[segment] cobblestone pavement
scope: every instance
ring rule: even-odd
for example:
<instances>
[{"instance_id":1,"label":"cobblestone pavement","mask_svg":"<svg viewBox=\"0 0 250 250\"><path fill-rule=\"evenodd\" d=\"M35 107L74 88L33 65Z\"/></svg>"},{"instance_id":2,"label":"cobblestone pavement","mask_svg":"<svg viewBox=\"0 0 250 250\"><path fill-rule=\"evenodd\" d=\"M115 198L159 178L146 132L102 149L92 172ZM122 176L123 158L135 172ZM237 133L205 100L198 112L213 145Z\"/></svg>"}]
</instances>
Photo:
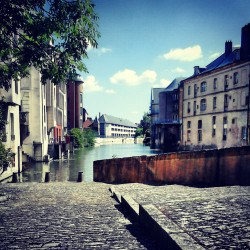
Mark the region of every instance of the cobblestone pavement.
<instances>
[{"instance_id":1,"label":"cobblestone pavement","mask_svg":"<svg viewBox=\"0 0 250 250\"><path fill-rule=\"evenodd\" d=\"M206 249L250 249L250 187L234 186L210 188L200 188L186 187L177 185L161 186L152 186L141 184L124 184L122 185L116 185L114 189L122 195L128 195L140 204L153 204L163 213L187 233L197 242Z\"/></svg>"},{"instance_id":2,"label":"cobblestone pavement","mask_svg":"<svg viewBox=\"0 0 250 250\"><path fill-rule=\"evenodd\" d=\"M111 198L108 189L110 185L99 183L82 183L56 182L54 183L29 183L7 184L0 184L0 249L88 249L157 249L154 241L141 231L138 225L132 223L119 211L119 207L115 200Z\"/></svg>"}]
</instances>

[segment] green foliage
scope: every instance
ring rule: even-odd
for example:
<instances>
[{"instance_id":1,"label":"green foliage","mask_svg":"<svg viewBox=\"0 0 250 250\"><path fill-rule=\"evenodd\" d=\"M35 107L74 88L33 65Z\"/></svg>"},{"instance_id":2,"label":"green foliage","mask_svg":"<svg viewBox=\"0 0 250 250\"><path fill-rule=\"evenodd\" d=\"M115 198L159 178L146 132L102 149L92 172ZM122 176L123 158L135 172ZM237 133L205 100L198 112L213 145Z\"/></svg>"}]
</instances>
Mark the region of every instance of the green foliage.
<instances>
[{"instance_id":1,"label":"green foliage","mask_svg":"<svg viewBox=\"0 0 250 250\"><path fill-rule=\"evenodd\" d=\"M70 135L73 136L74 140L74 146L79 148L83 148L84 146L84 142L82 130L78 128L74 128L70 130Z\"/></svg>"},{"instance_id":2,"label":"green foliage","mask_svg":"<svg viewBox=\"0 0 250 250\"><path fill-rule=\"evenodd\" d=\"M0 101L0 175L5 171L6 171L11 161L11 152L10 150L6 150L5 146L3 143L4 140L6 136L5 132L6 120L5 121L4 116L7 112L7 105L4 101L4 99Z\"/></svg>"},{"instance_id":3,"label":"green foliage","mask_svg":"<svg viewBox=\"0 0 250 250\"><path fill-rule=\"evenodd\" d=\"M137 127L135 133L135 137L143 137L143 128L141 127Z\"/></svg>"},{"instance_id":4,"label":"green foliage","mask_svg":"<svg viewBox=\"0 0 250 250\"><path fill-rule=\"evenodd\" d=\"M74 128L70 130L70 135L73 136L74 140L74 146L80 148L87 147L91 147L95 145L95 140L96 134L93 130L89 129L82 130L78 128Z\"/></svg>"},{"instance_id":5,"label":"green foliage","mask_svg":"<svg viewBox=\"0 0 250 250\"><path fill-rule=\"evenodd\" d=\"M29 68L33 65L42 75L42 82L45 83L48 79L57 84L63 81L67 78L75 77L77 71L82 71L87 72L87 69L82 60L87 58L87 47L90 45L95 48L97 47L97 40L100 36L97 23L98 17L94 11L94 4L89 0L78 0L74 1L68 0L0 0L0 18L1 22L0 29L0 56L1 60L0 69L0 87L9 90L11 78L17 80L29 75Z\"/></svg>"},{"instance_id":6,"label":"green foliage","mask_svg":"<svg viewBox=\"0 0 250 250\"><path fill-rule=\"evenodd\" d=\"M85 129L83 130L84 146L87 147L93 147L95 145L95 141L96 133L91 129Z\"/></svg>"},{"instance_id":7,"label":"green foliage","mask_svg":"<svg viewBox=\"0 0 250 250\"><path fill-rule=\"evenodd\" d=\"M2 141L0 141L0 175L5 171L6 171L9 165L11 160L9 154L8 155L8 150L6 150L4 144L3 145Z\"/></svg>"},{"instance_id":8,"label":"green foliage","mask_svg":"<svg viewBox=\"0 0 250 250\"><path fill-rule=\"evenodd\" d=\"M138 127L142 129L142 134L145 135L147 134L147 137L149 133L150 134L151 119L150 118L146 112L145 112L141 121L140 122L139 126Z\"/></svg>"}]
</instances>

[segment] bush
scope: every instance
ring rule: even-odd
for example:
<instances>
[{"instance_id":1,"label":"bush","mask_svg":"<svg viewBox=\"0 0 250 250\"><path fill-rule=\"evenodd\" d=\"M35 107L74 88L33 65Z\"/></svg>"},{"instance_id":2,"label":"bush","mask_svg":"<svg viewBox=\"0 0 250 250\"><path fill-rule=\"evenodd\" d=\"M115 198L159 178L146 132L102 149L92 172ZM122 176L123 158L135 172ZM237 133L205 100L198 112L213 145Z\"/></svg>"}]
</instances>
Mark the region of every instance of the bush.
<instances>
[{"instance_id":1,"label":"bush","mask_svg":"<svg viewBox=\"0 0 250 250\"><path fill-rule=\"evenodd\" d=\"M84 145L85 147L89 147L89 146L91 147L95 145L95 139L96 135L95 131L94 131L91 129L86 129L84 130L83 131Z\"/></svg>"},{"instance_id":2,"label":"bush","mask_svg":"<svg viewBox=\"0 0 250 250\"><path fill-rule=\"evenodd\" d=\"M82 130L78 128L74 128L70 130L70 135L73 136L74 140L74 147L83 148L84 146L84 142Z\"/></svg>"}]
</instances>

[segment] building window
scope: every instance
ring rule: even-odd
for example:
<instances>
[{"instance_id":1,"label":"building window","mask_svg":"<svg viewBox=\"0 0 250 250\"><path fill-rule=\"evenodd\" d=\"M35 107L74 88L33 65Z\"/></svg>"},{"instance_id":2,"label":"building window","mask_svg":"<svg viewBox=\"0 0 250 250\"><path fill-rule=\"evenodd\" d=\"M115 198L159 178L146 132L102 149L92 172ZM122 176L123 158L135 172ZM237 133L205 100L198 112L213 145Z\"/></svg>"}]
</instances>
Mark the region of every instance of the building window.
<instances>
[{"instance_id":1,"label":"building window","mask_svg":"<svg viewBox=\"0 0 250 250\"><path fill-rule=\"evenodd\" d=\"M198 120L198 142L202 141L202 120Z\"/></svg>"},{"instance_id":2,"label":"building window","mask_svg":"<svg viewBox=\"0 0 250 250\"><path fill-rule=\"evenodd\" d=\"M218 82L217 78L214 78L213 84L213 88L216 89L218 88Z\"/></svg>"},{"instance_id":3,"label":"building window","mask_svg":"<svg viewBox=\"0 0 250 250\"><path fill-rule=\"evenodd\" d=\"M232 124L235 125L237 124L237 118L233 118L232 120Z\"/></svg>"},{"instance_id":4,"label":"building window","mask_svg":"<svg viewBox=\"0 0 250 250\"><path fill-rule=\"evenodd\" d=\"M242 140L246 140L247 138L247 128L246 127L242 127L241 134L241 136Z\"/></svg>"},{"instance_id":5,"label":"building window","mask_svg":"<svg viewBox=\"0 0 250 250\"><path fill-rule=\"evenodd\" d=\"M191 111L190 106L190 102L188 102L188 107L187 112L190 113Z\"/></svg>"},{"instance_id":6,"label":"building window","mask_svg":"<svg viewBox=\"0 0 250 250\"><path fill-rule=\"evenodd\" d=\"M14 141L15 140L14 125L14 114L12 113L10 113L10 122L11 136L11 141Z\"/></svg>"},{"instance_id":7,"label":"building window","mask_svg":"<svg viewBox=\"0 0 250 250\"><path fill-rule=\"evenodd\" d=\"M234 84L238 84L239 82L239 76L238 72L235 72L233 76L233 82Z\"/></svg>"},{"instance_id":8,"label":"building window","mask_svg":"<svg viewBox=\"0 0 250 250\"><path fill-rule=\"evenodd\" d=\"M213 116L212 119L212 136L214 137L216 134L216 116Z\"/></svg>"},{"instance_id":9,"label":"building window","mask_svg":"<svg viewBox=\"0 0 250 250\"><path fill-rule=\"evenodd\" d=\"M228 88L229 83L229 79L228 75L225 75L224 78L224 89L227 90Z\"/></svg>"},{"instance_id":10,"label":"building window","mask_svg":"<svg viewBox=\"0 0 250 250\"><path fill-rule=\"evenodd\" d=\"M191 141L191 130L187 130L187 141Z\"/></svg>"},{"instance_id":11,"label":"building window","mask_svg":"<svg viewBox=\"0 0 250 250\"><path fill-rule=\"evenodd\" d=\"M227 117L223 117L223 140L227 140Z\"/></svg>"},{"instance_id":12,"label":"building window","mask_svg":"<svg viewBox=\"0 0 250 250\"><path fill-rule=\"evenodd\" d=\"M178 121L178 115L176 114L175 113L172 117L173 121ZM132 130L131 132L133 132Z\"/></svg>"},{"instance_id":13,"label":"building window","mask_svg":"<svg viewBox=\"0 0 250 250\"><path fill-rule=\"evenodd\" d=\"M198 85L194 84L194 97L197 97L197 86Z\"/></svg>"},{"instance_id":14,"label":"building window","mask_svg":"<svg viewBox=\"0 0 250 250\"><path fill-rule=\"evenodd\" d=\"M191 128L191 121L187 121L187 128Z\"/></svg>"},{"instance_id":15,"label":"building window","mask_svg":"<svg viewBox=\"0 0 250 250\"><path fill-rule=\"evenodd\" d=\"M196 115L196 101L194 101L193 106L193 115Z\"/></svg>"},{"instance_id":16,"label":"building window","mask_svg":"<svg viewBox=\"0 0 250 250\"><path fill-rule=\"evenodd\" d=\"M188 95L192 94L191 93L191 86L188 86Z\"/></svg>"},{"instance_id":17,"label":"building window","mask_svg":"<svg viewBox=\"0 0 250 250\"><path fill-rule=\"evenodd\" d=\"M213 109L217 109L216 108L217 97L213 97Z\"/></svg>"},{"instance_id":18,"label":"building window","mask_svg":"<svg viewBox=\"0 0 250 250\"><path fill-rule=\"evenodd\" d=\"M202 130L198 130L198 142L201 142L202 140Z\"/></svg>"},{"instance_id":19,"label":"building window","mask_svg":"<svg viewBox=\"0 0 250 250\"><path fill-rule=\"evenodd\" d=\"M204 80L204 82L201 82L201 92L205 92L207 89L207 84Z\"/></svg>"},{"instance_id":20,"label":"building window","mask_svg":"<svg viewBox=\"0 0 250 250\"><path fill-rule=\"evenodd\" d=\"M205 111L206 109L206 99L201 99L200 104L200 109L201 111Z\"/></svg>"},{"instance_id":21,"label":"building window","mask_svg":"<svg viewBox=\"0 0 250 250\"><path fill-rule=\"evenodd\" d=\"M18 94L18 81L16 80L14 80L15 89L15 93Z\"/></svg>"},{"instance_id":22,"label":"building window","mask_svg":"<svg viewBox=\"0 0 250 250\"><path fill-rule=\"evenodd\" d=\"M224 95L224 111L227 111L228 110L229 102L229 97L226 93L226 95Z\"/></svg>"},{"instance_id":23,"label":"building window","mask_svg":"<svg viewBox=\"0 0 250 250\"><path fill-rule=\"evenodd\" d=\"M202 129L202 120L198 120L198 129Z\"/></svg>"}]
</instances>

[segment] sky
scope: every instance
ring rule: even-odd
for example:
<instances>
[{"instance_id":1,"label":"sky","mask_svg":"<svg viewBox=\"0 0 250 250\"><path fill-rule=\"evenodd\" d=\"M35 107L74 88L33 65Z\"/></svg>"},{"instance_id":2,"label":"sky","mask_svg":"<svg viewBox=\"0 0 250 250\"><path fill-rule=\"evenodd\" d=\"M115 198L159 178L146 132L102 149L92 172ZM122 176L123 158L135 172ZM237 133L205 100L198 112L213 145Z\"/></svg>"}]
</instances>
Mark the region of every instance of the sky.
<instances>
[{"instance_id":1,"label":"sky","mask_svg":"<svg viewBox=\"0 0 250 250\"><path fill-rule=\"evenodd\" d=\"M100 114L106 114L129 120L135 123L139 123L144 113L149 111L151 88L165 88L177 77L188 77L192 75L194 66L204 67L224 52L225 42L230 39L234 46L239 46L241 41L241 28L250 22L250 0L244 0L94 0L96 13L99 17L99 30L101 37L98 41L98 49L88 47L88 58L84 61L89 73L81 73L84 83L84 106L88 112L88 116L94 118Z\"/></svg>"}]
</instances>

